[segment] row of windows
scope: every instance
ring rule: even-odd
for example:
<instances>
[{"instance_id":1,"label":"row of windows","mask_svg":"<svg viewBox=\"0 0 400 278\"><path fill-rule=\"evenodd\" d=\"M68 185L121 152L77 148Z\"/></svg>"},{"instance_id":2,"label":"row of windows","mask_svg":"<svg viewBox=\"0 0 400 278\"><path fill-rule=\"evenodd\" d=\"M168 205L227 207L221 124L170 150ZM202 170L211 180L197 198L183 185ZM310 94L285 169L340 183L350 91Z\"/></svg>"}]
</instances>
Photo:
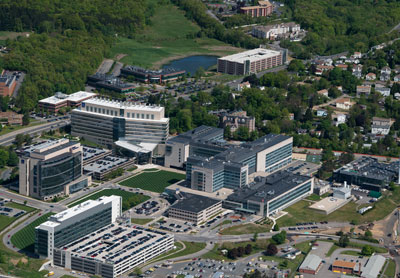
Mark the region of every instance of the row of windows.
<instances>
[{"instance_id":1,"label":"row of windows","mask_svg":"<svg viewBox=\"0 0 400 278\"><path fill-rule=\"evenodd\" d=\"M266 206L268 205L269 206L268 213L272 213L275 210L287 204L297 198L305 194L311 190L311 181L308 182L285 195L278 198L278 199L268 203ZM265 206L264 211L265 213L266 208Z\"/></svg>"},{"instance_id":2,"label":"row of windows","mask_svg":"<svg viewBox=\"0 0 400 278\"><path fill-rule=\"evenodd\" d=\"M86 106L86 111L94 112L95 113L99 113L112 116L118 116L118 111L109 109L95 107L93 106ZM127 118L147 119L150 119L154 120L154 114L135 113L131 112L127 112ZM122 114L120 110L120 116L123 116L123 111L122 109Z\"/></svg>"},{"instance_id":3,"label":"row of windows","mask_svg":"<svg viewBox=\"0 0 400 278\"><path fill-rule=\"evenodd\" d=\"M279 161L288 157L289 155L291 158L292 154L292 143L285 145L270 153L267 153L265 159L265 169L266 169Z\"/></svg>"}]
</instances>

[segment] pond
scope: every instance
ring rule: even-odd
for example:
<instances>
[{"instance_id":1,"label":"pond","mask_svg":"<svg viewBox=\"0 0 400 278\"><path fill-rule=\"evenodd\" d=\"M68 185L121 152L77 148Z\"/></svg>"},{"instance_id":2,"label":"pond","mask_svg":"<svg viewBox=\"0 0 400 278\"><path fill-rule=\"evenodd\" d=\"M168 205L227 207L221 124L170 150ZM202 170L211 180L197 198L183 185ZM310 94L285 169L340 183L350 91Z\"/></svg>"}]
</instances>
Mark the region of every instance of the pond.
<instances>
[{"instance_id":1,"label":"pond","mask_svg":"<svg viewBox=\"0 0 400 278\"><path fill-rule=\"evenodd\" d=\"M218 56L201 55L197 55L195 56L191 56L172 61L167 64L163 65L162 69L163 68L166 68L171 67L182 70L184 70L192 75L194 75L198 69L198 68L202 67L206 70L212 66L216 65Z\"/></svg>"}]
</instances>

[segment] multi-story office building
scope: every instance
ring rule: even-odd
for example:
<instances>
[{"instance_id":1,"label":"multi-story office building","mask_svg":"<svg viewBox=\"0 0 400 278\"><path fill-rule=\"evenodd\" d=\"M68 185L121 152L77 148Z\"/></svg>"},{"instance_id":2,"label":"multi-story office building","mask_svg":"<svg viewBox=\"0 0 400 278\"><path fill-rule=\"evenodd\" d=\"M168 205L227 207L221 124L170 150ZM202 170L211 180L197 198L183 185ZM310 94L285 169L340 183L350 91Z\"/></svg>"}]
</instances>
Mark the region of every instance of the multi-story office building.
<instances>
[{"instance_id":1,"label":"multi-story office building","mask_svg":"<svg viewBox=\"0 0 400 278\"><path fill-rule=\"evenodd\" d=\"M23 195L30 196L45 200L49 200L56 196L61 196L76 192L89 185L91 181L90 177L82 175L82 148L79 142L73 141L66 139L61 139L57 140L50 140L37 144L29 146L17 151L19 155L19 193Z\"/></svg>"},{"instance_id":2,"label":"multi-story office building","mask_svg":"<svg viewBox=\"0 0 400 278\"><path fill-rule=\"evenodd\" d=\"M281 37L285 37L289 34L294 34L298 33L301 29L300 30L300 25L293 22L288 22L290 23L284 23L273 25L261 26L257 26L253 27L252 32L252 36L264 39L274 40Z\"/></svg>"},{"instance_id":3,"label":"multi-story office building","mask_svg":"<svg viewBox=\"0 0 400 278\"><path fill-rule=\"evenodd\" d=\"M100 90L103 89L113 91L120 93L129 93L134 91L136 88L132 85L123 82L118 78L112 75L110 75L97 73L88 77L88 84Z\"/></svg>"},{"instance_id":4,"label":"multi-story office building","mask_svg":"<svg viewBox=\"0 0 400 278\"><path fill-rule=\"evenodd\" d=\"M139 104L128 102L112 101L98 98L94 98L83 102L81 107L73 110L71 115L72 135L81 137L106 147L111 148L115 145L138 154L150 154L155 151L158 144L165 143L168 138L169 130L169 118L164 117L164 107Z\"/></svg>"},{"instance_id":5,"label":"multi-story office building","mask_svg":"<svg viewBox=\"0 0 400 278\"><path fill-rule=\"evenodd\" d=\"M210 149L216 152L208 155L199 151L199 144L194 144L192 153L187 160L186 167L186 180L192 189L210 192L216 191L224 187L233 189L240 188L248 183L248 175L257 172L273 173L292 162L292 152L293 138L282 135L269 134L252 142L245 143L239 146L229 145L222 146L202 143L202 147Z\"/></svg>"},{"instance_id":6,"label":"multi-story office building","mask_svg":"<svg viewBox=\"0 0 400 278\"><path fill-rule=\"evenodd\" d=\"M258 5L254 6L250 6L242 7L240 9L241 12L252 17L265 17L271 15L273 11L273 5L268 1L258 1Z\"/></svg>"},{"instance_id":7,"label":"multi-story office building","mask_svg":"<svg viewBox=\"0 0 400 278\"><path fill-rule=\"evenodd\" d=\"M167 140L166 144L165 157L165 166L168 167L179 168L183 168L189 156L190 152L190 146L197 142L221 142L223 139L223 129L206 126L201 126L192 130L171 138Z\"/></svg>"},{"instance_id":8,"label":"multi-story office building","mask_svg":"<svg viewBox=\"0 0 400 278\"><path fill-rule=\"evenodd\" d=\"M157 70L150 70L135 66L128 66L121 69L121 74L127 76L133 76L137 80L141 82L150 83L163 83L176 80L186 74L186 70L180 70L172 68L168 68Z\"/></svg>"},{"instance_id":9,"label":"multi-story office building","mask_svg":"<svg viewBox=\"0 0 400 278\"><path fill-rule=\"evenodd\" d=\"M58 92L53 96L43 99L39 101L39 109L53 113L57 113L62 107L70 107L74 108L79 106L82 102L83 101L91 98L95 96L96 94L90 92L80 91L69 95Z\"/></svg>"},{"instance_id":10,"label":"multi-story office building","mask_svg":"<svg viewBox=\"0 0 400 278\"><path fill-rule=\"evenodd\" d=\"M285 62L283 57L282 52L261 48L250 50L243 52L219 58L218 59L217 66L218 72L236 75L245 75L258 72L277 66L281 65Z\"/></svg>"},{"instance_id":11,"label":"multi-story office building","mask_svg":"<svg viewBox=\"0 0 400 278\"><path fill-rule=\"evenodd\" d=\"M115 222L117 218L121 216L122 208L122 197L112 195L114 196L102 197L96 200L89 200L69 209L52 216L45 222L35 228L35 253L43 257L52 259L54 254L54 248L59 248L91 233Z\"/></svg>"},{"instance_id":12,"label":"multi-story office building","mask_svg":"<svg viewBox=\"0 0 400 278\"><path fill-rule=\"evenodd\" d=\"M174 236L163 232L147 229L139 226L131 227L115 223L96 231L90 235L85 236L59 248L55 248L53 257L54 265L93 275L98 275L105 278L114 278L135 268L170 250L174 247Z\"/></svg>"},{"instance_id":13,"label":"multi-story office building","mask_svg":"<svg viewBox=\"0 0 400 278\"><path fill-rule=\"evenodd\" d=\"M223 207L262 216L268 216L285 208L305 197L312 194L314 181L312 177L295 174L287 171L279 171L266 177L257 177L254 183L247 187L238 189L225 200L223 202Z\"/></svg>"},{"instance_id":14,"label":"multi-story office building","mask_svg":"<svg viewBox=\"0 0 400 278\"><path fill-rule=\"evenodd\" d=\"M211 217L216 216L222 209L222 201L203 196L185 193L183 199L179 200L168 209L168 216L171 218L180 219L178 220L187 221L193 223L197 225L204 223L209 220L211 220Z\"/></svg>"},{"instance_id":15,"label":"multi-story office building","mask_svg":"<svg viewBox=\"0 0 400 278\"><path fill-rule=\"evenodd\" d=\"M3 74L4 72L4 70L2 74L0 74L0 95L3 96L12 96L13 93L15 89L17 83L16 78L16 76Z\"/></svg>"},{"instance_id":16,"label":"multi-story office building","mask_svg":"<svg viewBox=\"0 0 400 278\"><path fill-rule=\"evenodd\" d=\"M111 173L119 168L126 169L133 167L135 161L129 158L112 156L105 156L84 166L84 173L92 176L96 180L102 180L106 178Z\"/></svg>"}]
</instances>

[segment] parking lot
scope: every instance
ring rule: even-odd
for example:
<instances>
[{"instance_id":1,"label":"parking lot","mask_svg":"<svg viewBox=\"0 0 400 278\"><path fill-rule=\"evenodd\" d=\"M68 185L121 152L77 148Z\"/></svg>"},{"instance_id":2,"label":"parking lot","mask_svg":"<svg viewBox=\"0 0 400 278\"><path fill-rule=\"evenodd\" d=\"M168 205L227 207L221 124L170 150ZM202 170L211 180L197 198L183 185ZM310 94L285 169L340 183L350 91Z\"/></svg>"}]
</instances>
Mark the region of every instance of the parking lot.
<instances>
[{"instance_id":1,"label":"parking lot","mask_svg":"<svg viewBox=\"0 0 400 278\"><path fill-rule=\"evenodd\" d=\"M24 214L26 212L23 210L18 209L14 208L11 208L4 205L7 204L3 201L1 202L0 203L0 215L11 217L18 217Z\"/></svg>"},{"instance_id":2,"label":"parking lot","mask_svg":"<svg viewBox=\"0 0 400 278\"><path fill-rule=\"evenodd\" d=\"M200 259L189 262L173 264L172 266L166 267L159 265L155 266L154 272L146 272L145 275L150 275L147 277L161 278L170 277L181 274L186 275L192 275L195 277L208 278L212 278L215 273L219 272L223 273L225 278L242 278L245 273L253 272L257 269L262 273L273 275L278 271L277 266L277 262L262 262L253 257L254 258L248 258L235 262L225 262L208 259Z\"/></svg>"},{"instance_id":3,"label":"parking lot","mask_svg":"<svg viewBox=\"0 0 400 278\"><path fill-rule=\"evenodd\" d=\"M152 224L152 226L159 229L176 233L187 233L196 229L194 225L192 223L179 220L165 217L163 217L163 218L156 222Z\"/></svg>"}]
</instances>

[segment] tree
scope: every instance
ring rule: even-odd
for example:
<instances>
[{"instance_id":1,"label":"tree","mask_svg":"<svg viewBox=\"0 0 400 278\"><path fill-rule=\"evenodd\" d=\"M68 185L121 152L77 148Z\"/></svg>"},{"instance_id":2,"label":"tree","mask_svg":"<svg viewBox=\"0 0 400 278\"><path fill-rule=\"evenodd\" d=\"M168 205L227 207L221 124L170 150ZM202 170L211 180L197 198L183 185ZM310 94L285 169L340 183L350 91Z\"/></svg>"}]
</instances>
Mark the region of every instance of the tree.
<instances>
[{"instance_id":1,"label":"tree","mask_svg":"<svg viewBox=\"0 0 400 278\"><path fill-rule=\"evenodd\" d=\"M232 137L231 130L229 126L225 126L224 131L224 138L228 139L228 140Z\"/></svg>"},{"instance_id":2,"label":"tree","mask_svg":"<svg viewBox=\"0 0 400 278\"><path fill-rule=\"evenodd\" d=\"M19 148L23 145L23 144L25 141L24 135L22 134L17 134L15 137L15 143L18 149Z\"/></svg>"},{"instance_id":3,"label":"tree","mask_svg":"<svg viewBox=\"0 0 400 278\"><path fill-rule=\"evenodd\" d=\"M0 167L2 167L6 166L9 158L9 154L6 150L2 149L0 149Z\"/></svg>"},{"instance_id":4,"label":"tree","mask_svg":"<svg viewBox=\"0 0 400 278\"><path fill-rule=\"evenodd\" d=\"M374 251L373 247L369 246L370 245L367 245L363 246L363 247L361 251L361 254L365 256L371 256L374 252Z\"/></svg>"},{"instance_id":5,"label":"tree","mask_svg":"<svg viewBox=\"0 0 400 278\"><path fill-rule=\"evenodd\" d=\"M372 238L372 236L373 236L371 231L370 230L366 230L364 235L366 239L367 238Z\"/></svg>"},{"instance_id":6,"label":"tree","mask_svg":"<svg viewBox=\"0 0 400 278\"><path fill-rule=\"evenodd\" d=\"M134 275L138 277L143 274L142 273L142 272L140 268L138 267L136 267L132 273Z\"/></svg>"},{"instance_id":7,"label":"tree","mask_svg":"<svg viewBox=\"0 0 400 278\"><path fill-rule=\"evenodd\" d=\"M344 248L348 246L347 245L349 244L349 239L347 235L341 235L339 239L338 244L339 246Z\"/></svg>"},{"instance_id":8,"label":"tree","mask_svg":"<svg viewBox=\"0 0 400 278\"><path fill-rule=\"evenodd\" d=\"M251 254L252 250L252 246L249 244L247 244L245 248L245 254L247 255Z\"/></svg>"},{"instance_id":9,"label":"tree","mask_svg":"<svg viewBox=\"0 0 400 278\"><path fill-rule=\"evenodd\" d=\"M253 241L256 242L258 238L258 234L256 231L253 236Z\"/></svg>"},{"instance_id":10,"label":"tree","mask_svg":"<svg viewBox=\"0 0 400 278\"><path fill-rule=\"evenodd\" d=\"M273 256L277 254L278 252L277 246L275 244L271 243L270 243L267 248L266 252L265 252L267 256Z\"/></svg>"},{"instance_id":11,"label":"tree","mask_svg":"<svg viewBox=\"0 0 400 278\"><path fill-rule=\"evenodd\" d=\"M227 253L228 258L233 259L233 260L237 258L238 256L238 250L235 248L228 250L228 255Z\"/></svg>"},{"instance_id":12,"label":"tree","mask_svg":"<svg viewBox=\"0 0 400 278\"><path fill-rule=\"evenodd\" d=\"M286 241L286 231L282 230L280 233L273 236L272 235L272 239L277 245L282 244Z\"/></svg>"},{"instance_id":13,"label":"tree","mask_svg":"<svg viewBox=\"0 0 400 278\"><path fill-rule=\"evenodd\" d=\"M245 253L245 251L244 247L240 246L237 248L238 253L238 257L242 257Z\"/></svg>"},{"instance_id":14,"label":"tree","mask_svg":"<svg viewBox=\"0 0 400 278\"><path fill-rule=\"evenodd\" d=\"M23 117L22 119L23 125L29 125L30 121L29 113L27 112L25 112Z\"/></svg>"},{"instance_id":15,"label":"tree","mask_svg":"<svg viewBox=\"0 0 400 278\"><path fill-rule=\"evenodd\" d=\"M18 165L19 160L17 154L16 155L15 151L11 150L9 152L9 157L7 163L7 165L13 167Z\"/></svg>"},{"instance_id":16,"label":"tree","mask_svg":"<svg viewBox=\"0 0 400 278\"><path fill-rule=\"evenodd\" d=\"M275 224L273 228L273 231L279 231L280 228L278 224Z\"/></svg>"}]
</instances>

